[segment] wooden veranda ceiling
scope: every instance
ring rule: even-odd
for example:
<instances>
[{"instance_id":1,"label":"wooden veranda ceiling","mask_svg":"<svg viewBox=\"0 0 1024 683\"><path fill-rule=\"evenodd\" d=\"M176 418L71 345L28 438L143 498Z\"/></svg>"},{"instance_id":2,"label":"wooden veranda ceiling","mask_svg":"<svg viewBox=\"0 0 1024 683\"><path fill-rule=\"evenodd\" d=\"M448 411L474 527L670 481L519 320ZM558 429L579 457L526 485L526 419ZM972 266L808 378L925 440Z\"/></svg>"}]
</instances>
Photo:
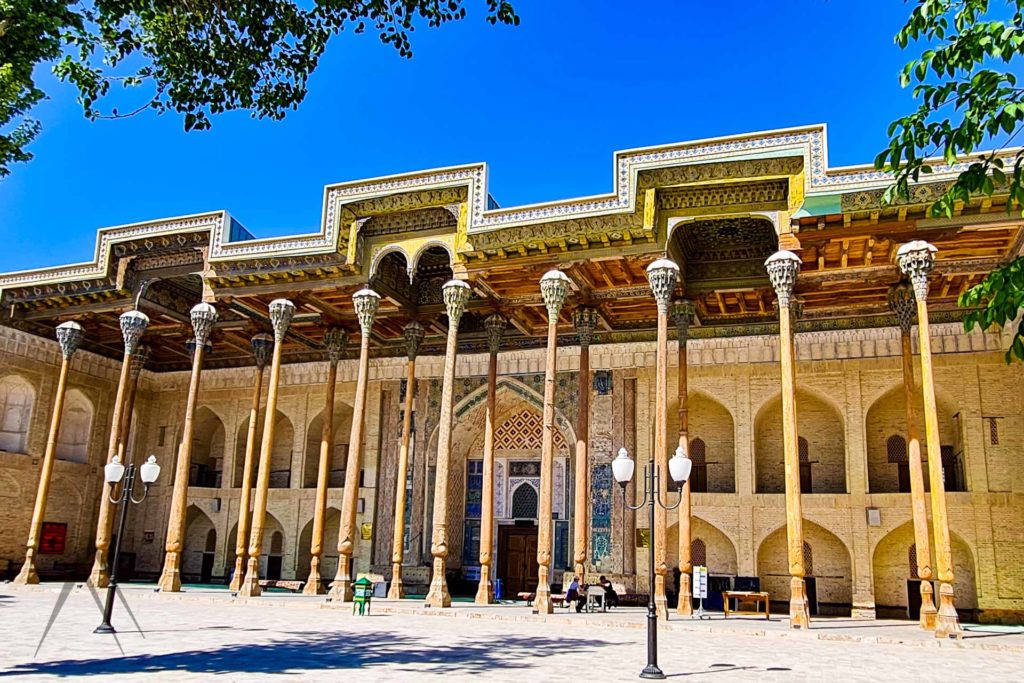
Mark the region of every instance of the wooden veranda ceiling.
<instances>
[{"instance_id":1,"label":"wooden veranda ceiling","mask_svg":"<svg viewBox=\"0 0 1024 683\"><path fill-rule=\"evenodd\" d=\"M457 271L470 282L474 294L460 325L461 350L473 352L486 349L483 320L496 311L510 320L505 349L543 346L548 318L539 290L539 280L549 268L561 268L571 281L571 292L559 316L559 332L573 344L572 311L581 304L594 307L599 317L596 343L650 339L653 335L657 310L647 284L645 268L666 252L680 264L684 276L676 295L695 299L699 321L695 335L773 334L775 297L763 269L763 258L780 246L794 250L804 260L796 291L804 306L802 329L815 329L816 321L853 320L862 325L892 324L886 301L887 288L901 279L894 258L900 243L925 238L939 248L928 304L935 311L953 311L957 297L998 265L1024 251L1022 221L990 201L967 207L954 220L931 220L900 207L882 212L856 211L799 219L793 233L777 238L754 219L701 219L677 228L668 241L617 253L613 250L538 253L457 264ZM271 330L267 311L273 298L289 298L297 307L282 350L286 363L324 359L321 345L326 327L337 324L350 332L350 350L356 349L358 332L351 295L366 284L366 277L340 267L282 270L232 282L214 277L204 282L197 273L205 271L201 263L168 269L145 289L140 308L152 319L144 339L152 350L148 367L157 370L182 370L190 366L185 344L192 335L188 310L205 297L216 304L220 316L212 335L213 353L207 357L210 368L251 365L250 337ZM453 273L443 248L422 260L411 283L402 258L384 258L371 285L383 295L373 332L372 352L376 355L403 355L403 328L414 317L426 326L428 334L420 353L443 354L447 322L440 286ZM115 359L123 353L118 315L134 307L131 288L97 281L56 294L20 290L3 313L3 323L52 340L56 324L74 318L86 328L84 348Z\"/></svg>"}]
</instances>

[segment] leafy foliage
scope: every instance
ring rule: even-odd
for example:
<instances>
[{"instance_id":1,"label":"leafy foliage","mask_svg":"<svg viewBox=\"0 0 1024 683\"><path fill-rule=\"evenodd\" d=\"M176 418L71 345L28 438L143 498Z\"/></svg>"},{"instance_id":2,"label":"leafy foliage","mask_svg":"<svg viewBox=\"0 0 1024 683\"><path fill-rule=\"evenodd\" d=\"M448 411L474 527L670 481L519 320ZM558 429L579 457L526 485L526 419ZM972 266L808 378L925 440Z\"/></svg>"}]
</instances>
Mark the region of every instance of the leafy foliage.
<instances>
[{"instance_id":1,"label":"leafy foliage","mask_svg":"<svg viewBox=\"0 0 1024 683\"><path fill-rule=\"evenodd\" d=\"M888 147L876 157L875 165L894 172L894 184L887 189L884 201L910 196L910 183L924 182L933 170L929 159L940 156L948 165L971 156L954 183L930 209L933 216L952 216L956 206L977 195L1009 194L1008 210L1019 212L1024 203L1024 150L1008 147L1024 126L1024 88L1017 84L1024 51L1024 0L917 0L910 17L895 39L904 50L912 43L923 43L926 49L903 68L900 79L904 88L914 83L913 95L919 104L916 111L893 122L888 129ZM990 274L983 282L960 296L960 306L985 307L967 314L966 328L1001 326L1013 321L1024 306L1024 264L1020 258ZM1024 329L1019 323L1007 359L1024 359ZM993 151L978 152L984 145Z\"/></svg>"},{"instance_id":2,"label":"leafy foliage","mask_svg":"<svg viewBox=\"0 0 1024 683\"><path fill-rule=\"evenodd\" d=\"M56 1L0 0L0 128L21 117L11 133L0 138L0 178L9 173L11 163L32 158L24 148L39 131L39 125L24 114L45 95L31 80L35 65L55 59L54 73L77 87L85 115L90 119L127 117L149 110L181 114L185 130L210 128L212 115L233 110L248 110L255 118L280 119L299 105L307 94L307 83L331 37L347 29L357 33L373 30L404 57L412 57L410 35L419 23L434 27L466 17L465 0L199 0L99 0L77 3ZM128 112L102 108L104 98L114 86L143 89L142 104ZM509 0L486 0L488 22L518 25L519 18Z\"/></svg>"}]
</instances>

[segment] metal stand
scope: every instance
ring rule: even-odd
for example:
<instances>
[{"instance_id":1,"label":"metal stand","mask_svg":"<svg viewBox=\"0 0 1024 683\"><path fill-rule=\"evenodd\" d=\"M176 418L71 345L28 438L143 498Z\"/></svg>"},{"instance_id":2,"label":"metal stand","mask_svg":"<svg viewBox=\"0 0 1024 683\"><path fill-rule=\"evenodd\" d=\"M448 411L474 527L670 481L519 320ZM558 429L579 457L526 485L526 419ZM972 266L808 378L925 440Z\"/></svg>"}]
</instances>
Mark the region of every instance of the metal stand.
<instances>
[{"instance_id":1,"label":"metal stand","mask_svg":"<svg viewBox=\"0 0 1024 683\"><path fill-rule=\"evenodd\" d=\"M117 574L119 555L125 527L128 507L130 503L138 504L144 502L150 485L146 484L143 496L137 500L132 497L135 475L135 463L129 463L126 468L122 493L117 497L110 496L110 502L116 505L122 504L119 517L118 530L114 547L110 572L110 578L106 596L102 622L93 632L99 634L115 634L116 630L111 623L111 619L117 585Z\"/></svg>"},{"instance_id":2,"label":"metal stand","mask_svg":"<svg viewBox=\"0 0 1024 683\"><path fill-rule=\"evenodd\" d=\"M703 605L703 596L699 600L699 605L697 610L691 614L691 619L695 617L701 619L707 618L710 619L710 615L705 613Z\"/></svg>"}]
</instances>

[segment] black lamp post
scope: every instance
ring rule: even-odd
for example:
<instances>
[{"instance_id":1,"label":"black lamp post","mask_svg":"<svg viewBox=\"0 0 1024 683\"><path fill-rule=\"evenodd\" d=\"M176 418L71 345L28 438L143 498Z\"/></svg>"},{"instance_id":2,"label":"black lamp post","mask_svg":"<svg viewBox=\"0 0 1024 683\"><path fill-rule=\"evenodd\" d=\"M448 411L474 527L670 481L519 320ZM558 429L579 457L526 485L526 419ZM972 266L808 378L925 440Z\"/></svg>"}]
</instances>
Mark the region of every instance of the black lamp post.
<instances>
[{"instance_id":1,"label":"black lamp post","mask_svg":"<svg viewBox=\"0 0 1024 683\"><path fill-rule=\"evenodd\" d=\"M120 457L116 456L104 468L105 480L110 486L112 492L117 483L123 481L121 493L116 497L109 493L110 501L115 505L122 504L110 571L110 579L107 591L102 623L95 629L93 633L116 633L115 629L111 624L111 619L117 582L117 573L120 549L124 532L129 503L139 504L145 500L150 486L159 477L160 467L152 454L139 469L144 488L143 496L137 500L132 495L135 478L135 464L130 462L126 468L120 461Z\"/></svg>"},{"instance_id":2,"label":"black lamp post","mask_svg":"<svg viewBox=\"0 0 1024 683\"><path fill-rule=\"evenodd\" d=\"M655 544L654 534L656 505L668 510L679 508L681 499L674 505L670 506L660 499L658 488L659 473L657 464L653 461L646 464L644 470L644 497L642 502L634 506L626 501L625 487L634 476L635 463L629 456L626 448L621 448L616 459L612 463L613 474L621 488L624 507L636 511L647 505L649 516L649 594L647 618L647 665L640 674L640 678L649 679L664 679L665 675L657 665L657 615L654 598L655 568ZM668 463L669 473L673 481L680 484L686 481L693 465L680 445Z\"/></svg>"}]
</instances>

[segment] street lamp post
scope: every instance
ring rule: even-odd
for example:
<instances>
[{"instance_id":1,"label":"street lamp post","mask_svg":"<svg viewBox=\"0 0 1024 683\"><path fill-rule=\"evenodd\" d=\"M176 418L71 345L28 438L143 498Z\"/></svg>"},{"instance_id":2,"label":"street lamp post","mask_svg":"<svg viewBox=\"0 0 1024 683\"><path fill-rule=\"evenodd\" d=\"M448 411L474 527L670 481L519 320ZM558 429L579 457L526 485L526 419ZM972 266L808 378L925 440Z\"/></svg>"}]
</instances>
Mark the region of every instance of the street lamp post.
<instances>
[{"instance_id":1,"label":"street lamp post","mask_svg":"<svg viewBox=\"0 0 1024 683\"><path fill-rule=\"evenodd\" d=\"M649 553L649 594L647 618L647 665L640 674L640 678L649 679L664 679L665 675L657 664L657 613L653 589L655 580L655 550L654 527L656 505L668 511L678 508L683 499L671 506L661 500L658 487L659 471L654 457L645 465L644 476L644 497L642 502L636 505L630 505L626 499L626 486L633 478L636 463L630 458L626 449L621 447L616 458L612 463L613 476L620 485L624 507L634 511L648 506L650 538L648 543ZM680 444L668 464L669 474L674 482L681 484L688 479L692 465L683 448Z\"/></svg>"},{"instance_id":2,"label":"street lamp post","mask_svg":"<svg viewBox=\"0 0 1024 683\"><path fill-rule=\"evenodd\" d=\"M135 477L135 463L129 463L126 468L120 461L120 457L116 456L104 468L105 480L110 486L112 492L117 483L123 481L121 493L116 497L108 493L110 502L115 505L122 504L118 525L118 531L115 542L103 615L103 622L95 629L93 633L117 633L111 623L111 619L117 582L117 574L120 549L123 537L129 503L140 504L146 499L150 485L156 481L160 472L160 467L156 462L155 456L151 455L146 462L139 468L140 476L145 488L142 497L136 500L132 495Z\"/></svg>"}]
</instances>

